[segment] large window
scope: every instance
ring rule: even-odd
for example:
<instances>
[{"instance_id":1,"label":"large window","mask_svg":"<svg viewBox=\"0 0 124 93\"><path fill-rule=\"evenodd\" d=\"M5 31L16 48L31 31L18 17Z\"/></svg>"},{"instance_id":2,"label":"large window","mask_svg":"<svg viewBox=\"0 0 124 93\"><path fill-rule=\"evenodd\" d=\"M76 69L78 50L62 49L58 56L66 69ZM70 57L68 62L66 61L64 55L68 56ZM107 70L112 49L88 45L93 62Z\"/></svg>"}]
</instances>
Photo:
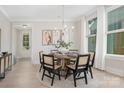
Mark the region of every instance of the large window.
<instances>
[{"instance_id":1,"label":"large window","mask_svg":"<svg viewBox=\"0 0 124 93\"><path fill-rule=\"evenodd\" d=\"M97 26L97 18L94 18L88 21L88 28L89 32L88 39L88 52L90 52L95 51L96 47L96 40Z\"/></svg>"},{"instance_id":2,"label":"large window","mask_svg":"<svg viewBox=\"0 0 124 93\"><path fill-rule=\"evenodd\" d=\"M115 54L124 55L124 6L122 6L120 7L115 9L109 12L108 12L107 16L108 20L108 25L107 40L107 53L110 54Z\"/></svg>"}]
</instances>

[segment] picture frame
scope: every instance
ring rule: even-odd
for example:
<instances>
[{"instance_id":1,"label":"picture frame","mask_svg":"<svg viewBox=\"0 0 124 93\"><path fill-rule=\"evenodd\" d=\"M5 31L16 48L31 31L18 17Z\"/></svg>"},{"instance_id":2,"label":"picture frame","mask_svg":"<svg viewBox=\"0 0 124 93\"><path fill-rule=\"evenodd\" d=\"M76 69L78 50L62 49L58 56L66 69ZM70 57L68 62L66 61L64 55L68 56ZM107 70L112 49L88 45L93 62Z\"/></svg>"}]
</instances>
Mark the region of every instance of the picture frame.
<instances>
[{"instance_id":1,"label":"picture frame","mask_svg":"<svg viewBox=\"0 0 124 93\"><path fill-rule=\"evenodd\" d=\"M42 30L42 44L45 45L52 45L53 39L52 30Z\"/></svg>"}]
</instances>

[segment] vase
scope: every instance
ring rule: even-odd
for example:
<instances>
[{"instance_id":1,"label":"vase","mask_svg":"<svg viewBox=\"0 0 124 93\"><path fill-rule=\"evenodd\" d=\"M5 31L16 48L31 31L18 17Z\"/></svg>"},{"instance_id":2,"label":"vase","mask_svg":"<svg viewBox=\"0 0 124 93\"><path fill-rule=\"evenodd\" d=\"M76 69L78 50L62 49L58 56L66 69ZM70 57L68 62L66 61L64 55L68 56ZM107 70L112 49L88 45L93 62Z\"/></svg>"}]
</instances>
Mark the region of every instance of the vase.
<instances>
[{"instance_id":1,"label":"vase","mask_svg":"<svg viewBox=\"0 0 124 93\"><path fill-rule=\"evenodd\" d=\"M59 51L63 54L70 52L69 51L69 49L63 48L59 48Z\"/></svg>"}]
</instances>

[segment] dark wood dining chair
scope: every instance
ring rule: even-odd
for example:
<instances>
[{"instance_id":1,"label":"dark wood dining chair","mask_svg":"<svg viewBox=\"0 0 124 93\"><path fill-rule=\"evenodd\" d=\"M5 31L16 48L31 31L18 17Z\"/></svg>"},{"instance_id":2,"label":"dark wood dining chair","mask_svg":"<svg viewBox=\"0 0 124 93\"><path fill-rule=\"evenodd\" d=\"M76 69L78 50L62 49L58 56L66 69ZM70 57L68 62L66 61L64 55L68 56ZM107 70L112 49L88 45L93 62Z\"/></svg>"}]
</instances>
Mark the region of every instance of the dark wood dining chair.
<instances>
[{"instance_id":1,"label":"dark wood dining chair","mask_svg":"<svg viewBox=\"0 0 124 93\"><path fill-rule=\"evenodd\" d=\"M67 73L65 79L67 78L70 73L68 72L72 71L71 75L72 74L73 74L74 84L75 88L76 86L76 80L80 79L85 78L85 83L87 84L88 83L87 80L87 76L86 71L87 73L90 59L90 54L86 54L84 55L78 55L77 59L76 64L72 65L68 65L66 66L67 68ZM77 75L82 73L83 71L84 75L83 77L77 77Z\"/></svg>"},{"instance_id":2,"label":"dark wood dining chair","mask_svg":"<svg viewBox=\"0 0 124 93\"><path fill-rule=\"evenodd\" d=\"M40 50L39 55L40 67L39 71L40 73L43 65L43 61L42 57L43 51L41 51Z\"/></svg>"},{"instance_id":3,"label":"dark wood dining chair","mask_svg":"<svg viewBox=\"0 0 124 93\"><path fill-rule=\"evenodd\" d=\"M59 65L55 64L54 57L54 55L49 55L43 54L43 70L42 81L45 75L46 76L52 79L51 86L53 85L55 75L58 75L59 77L59 81L60 79L60 75L61 65ZM50 73L49 75L44 72L47 71ZM51 75L52 74L54 75Z\"/></svg>"},{"instance_id":4,"label":"dark wood dining chair","mask_svg":"<svg viewBox=\"0 0 124 93\"><path fill-rule=\"evenodd\" d=\"M61 64L61 60L58 58L54 57L54 60L56 64ZM59 53L59 51L57 50L51 50L51 54L56 55L54 54Z\"/></svg>"},{"instance_id":5,"label":"dark wood dining chair","mask_svg":"<svg viewBox=\"0 0 124 93\"><path fill-rule=\"evenodd\" d=\"M90 58L89 67L89 71L91 75L91 78L93 78L92 67L94 66L95 56L95 52L89 52L91 56Z\"/></svg>"},{"instance_id":6,"label":"dark wood dining chair","mask_svg":"<svg viewBox=\"0 0 124 93\"><path fill-rule=\"evenodd\" d=\"M69 52L70 56L73 55L71 56L75 56L70 59L70 64L75 64L76 60L76 55L77 57L79 53L77 49L70 49Z\"/></svg>"},{"instance_id":7,"label":"dark wood dining chair","mask_svg":"<svg viewBox=\"0 0 124 93\"><path fill-rule=\"evenodd\" d=\"M78 52L78 49L69 49L69 51L76 52Z\"/></svg>"}]
</instances>

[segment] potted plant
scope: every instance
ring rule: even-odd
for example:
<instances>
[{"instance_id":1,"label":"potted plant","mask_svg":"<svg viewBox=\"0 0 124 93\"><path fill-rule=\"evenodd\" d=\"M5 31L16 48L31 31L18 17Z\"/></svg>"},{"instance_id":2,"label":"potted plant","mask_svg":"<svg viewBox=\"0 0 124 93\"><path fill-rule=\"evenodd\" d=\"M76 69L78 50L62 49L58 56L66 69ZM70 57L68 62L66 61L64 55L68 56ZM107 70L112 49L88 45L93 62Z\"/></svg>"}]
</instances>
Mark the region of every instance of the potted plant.
<instances>
[{"instance_id":1,"label":"potted plant","mask_svg":"<svg viewBox=\"0 0 124 93\"><path fill-rule=\"evenodd\" d=\"M66 43L65 41L61 40L57 41L57 43L56 48L60 50L61 52L64 51L62 52L67 51L68 51L69 47L71 47L72 43L73 42L70 42Z\"/></svg>"}]
</instances>

